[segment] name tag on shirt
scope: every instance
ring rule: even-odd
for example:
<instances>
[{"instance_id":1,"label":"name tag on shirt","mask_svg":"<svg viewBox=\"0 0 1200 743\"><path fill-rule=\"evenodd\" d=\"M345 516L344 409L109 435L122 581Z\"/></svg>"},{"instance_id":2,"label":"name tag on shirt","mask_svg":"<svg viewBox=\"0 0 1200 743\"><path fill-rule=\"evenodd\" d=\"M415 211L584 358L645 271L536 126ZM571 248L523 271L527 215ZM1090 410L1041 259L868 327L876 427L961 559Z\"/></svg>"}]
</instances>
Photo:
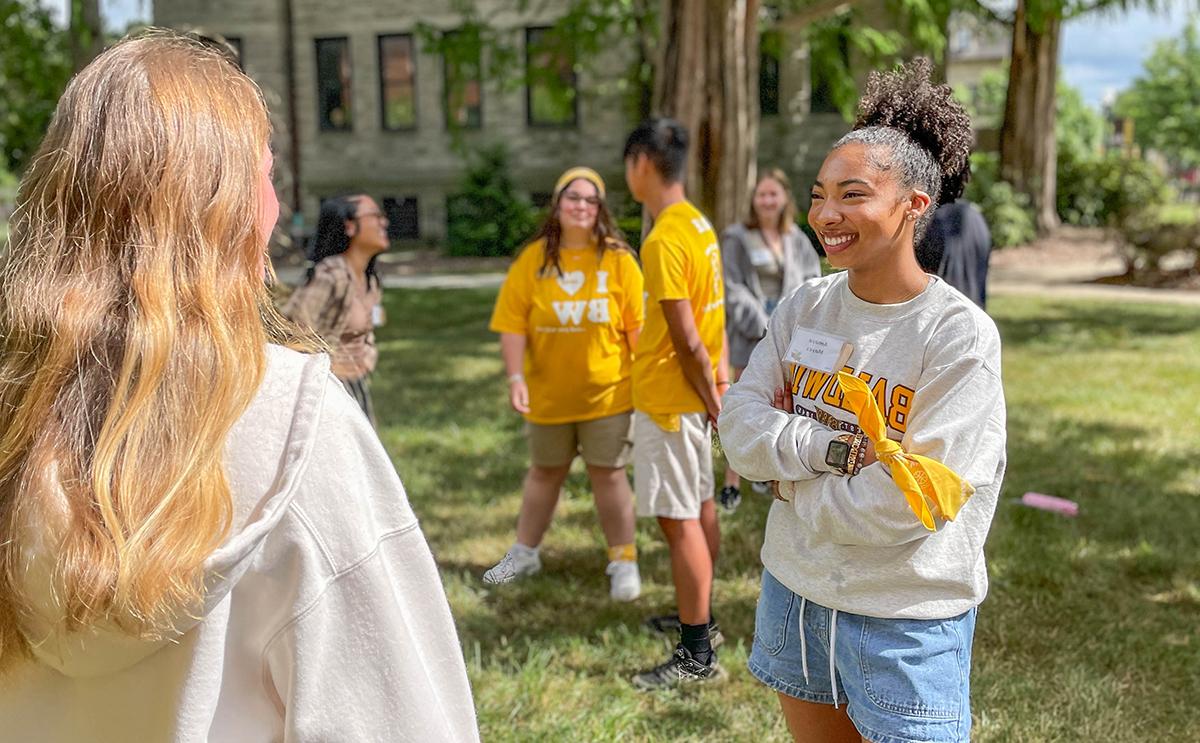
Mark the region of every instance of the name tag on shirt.
<instances>
[{"instance_id":1,"label":"name tag on shirt","mask_svg":"<svg viewBox=\"0 0 1200 743\"><path fill-rule=\"evenodd\" d=\"M382 305L377 304L372 307L371 314L371 319L373 327L379 327L383 325L385 321L385 315Z\"/></svg>"},{"instance_id":2,"label":"name tag on shirt","mask_svg":"<svg viewBox=\"0 0 1200 743\"><path fill-rule=\"evenodd\" d=\"M818 371L832 373L841 370L848 360L853 350L853 346L848 340L807 328L797 327L793 332L789 347L785 355L784 360Z\"/></svg>"},{"instance_id":3,"label":"name tag on shirt","mask_svg":"<svg viewBox=\"0 0 1200 743\"><path fill-rule=\"evenodd\" d=\"M756 248L748 251L748 257L752 265L757 268L769 266L776 262L775 254L768 249L764 248Z\"/></svg>"}]
</instances>

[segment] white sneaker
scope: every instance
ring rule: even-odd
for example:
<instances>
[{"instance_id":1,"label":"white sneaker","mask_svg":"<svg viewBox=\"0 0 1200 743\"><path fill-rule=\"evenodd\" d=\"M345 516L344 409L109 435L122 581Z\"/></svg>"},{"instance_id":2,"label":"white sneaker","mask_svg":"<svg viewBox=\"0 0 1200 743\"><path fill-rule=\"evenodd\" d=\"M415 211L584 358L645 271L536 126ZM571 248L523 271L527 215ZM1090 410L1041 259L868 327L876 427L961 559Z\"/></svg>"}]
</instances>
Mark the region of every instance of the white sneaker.
<instances>
[{"instance_id":1,"label":"white sneaker","mask_svg":"<svg viewBox=\"0 0 1200 743\"><path fill-rule=\"evenodd\" d=\"M484 573L482 578L485 583L496 585L512 582L518 578L532 575L538 573L541 569L541 563L538 551L519 544L514 544L505 555L499 563Z\"/></svg>"},{"instance_id":2,"label":"white sneaker","mask_svg":"<svg viewBox=\"0 0 1200 743\"><path fill-rule=\"evenodd\" d=\"M623 560L610 562L606 570L611 579L610 598L615 601L627 602L635 600L640 595L641 581L637 562Z\"/></svg>"}]
</instances>

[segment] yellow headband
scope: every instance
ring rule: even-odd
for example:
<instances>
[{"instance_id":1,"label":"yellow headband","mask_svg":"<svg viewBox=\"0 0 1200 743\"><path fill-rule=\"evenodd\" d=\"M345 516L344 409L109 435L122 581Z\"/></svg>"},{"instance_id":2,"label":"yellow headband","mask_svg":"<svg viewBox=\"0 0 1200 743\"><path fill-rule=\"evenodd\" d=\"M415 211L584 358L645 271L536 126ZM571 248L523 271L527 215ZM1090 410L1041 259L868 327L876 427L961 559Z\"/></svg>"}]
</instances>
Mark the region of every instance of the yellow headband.
<instances>
[{"instance_id":1,"label":"yellow headband","mask_svg":"<svg viewBox=\"0 0 1200 743\"><path fill-rule=\"evenodd\" d=\"M554 197L556 200L563 190L573 181L577 179L583 179L591 183L596 187L601 198L605 198L606 192L604 181L598 173L590 168L584 167L575 167L566 171L558 180L554 189Z\"/></svg>"}]
</instances>

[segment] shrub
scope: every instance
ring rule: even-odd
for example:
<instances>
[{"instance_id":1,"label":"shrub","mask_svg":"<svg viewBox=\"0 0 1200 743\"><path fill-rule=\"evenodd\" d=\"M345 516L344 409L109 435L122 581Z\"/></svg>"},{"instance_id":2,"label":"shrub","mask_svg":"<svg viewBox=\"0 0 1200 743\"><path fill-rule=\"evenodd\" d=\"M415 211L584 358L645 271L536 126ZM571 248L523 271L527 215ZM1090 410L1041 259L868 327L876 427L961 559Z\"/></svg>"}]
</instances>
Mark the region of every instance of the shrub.
<instances>
[{"instance_id":1,"label":"shrub","mask_svg":"<svg viewBox=\"0 0 1200 743\"><path fill-rule=\"evenodd\" d=\"M1162 271L1162 258L1172 253L1182 253L1191 257L1193 270L1200 270L1200 209L1194 208L1160 207L1142 210L1120 223L1118 230L1121 238L1121 250L1129 271Z\"/></svg>"},{"instance_id":2,"label":"shrub","mask_svg":"<svg viewBox=\"0 0 1200 743\"><path fill-rule=\"evenodd\" d=\"M536 215L528 202L517 193L508 170L508 154L503 145L496 145L477 152L465 176L460 192L447 199L447 254L454 256L500 256L511 255L531 237L536 227Z\"/></svg>"},{"instance_id":3,"label":"shrub","mask_svg":"<svg viewBox=\"0 0 1200 743\"><path fill-rule=\"evenodd\" d=\"M1068 223L1092 226L1118 227L1144 210L1154 210L1169 203L1173 198L1173 194L1164 175L1156 166L1142 159L1127 158L1116 152L1110 152L1094 159L1061 163L1058 181L1057 209L1061 217Z\"/></svg>"},{"instance_id":4,"label":"shrub","mask_svg":"<svg viewBox=\"0 0 1200 743\"><path fill-rule=\"evenodd\" d=\"M964 195L979 207L991 232L993 247L997 249L1026 243L1034 239L1036 232L1030 200L1026 195L1015 191L1009 183L1000 180L998 156L993 153L974 153L971 158L972 176Z\"/></svg>"}]
</instances>

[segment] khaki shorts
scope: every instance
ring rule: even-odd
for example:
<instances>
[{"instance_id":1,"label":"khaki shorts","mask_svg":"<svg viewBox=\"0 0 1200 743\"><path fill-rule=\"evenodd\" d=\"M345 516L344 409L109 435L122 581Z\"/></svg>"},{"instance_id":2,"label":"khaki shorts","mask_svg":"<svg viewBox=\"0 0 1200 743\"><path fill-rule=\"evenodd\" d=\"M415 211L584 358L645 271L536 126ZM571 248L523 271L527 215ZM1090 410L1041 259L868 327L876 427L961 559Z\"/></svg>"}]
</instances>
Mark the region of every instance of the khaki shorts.
<instances>
[{"instance_id":1,"label":"khaki shorts","mask_svg":"<svg viewBox=\"0 0 1200 743\"><path fill-rule=\"evenodd\" d=\"M587 421L556 424L526 423L526 435L528 439L532 465L543 467L557 467L569 465L577 455L581 455L585 463L592 466L615 468L625 467L630 459L632 413L626 412L615 415Z\"/></svg>"},{"instance_id":2,"label":"khaki shorts","mask_svg":"<svg viewBox=\"0 0 1200 743\"><path fill-rule=\"evenodd\" d=\"M699 518L702 502L713 499L714 483L711 437L711 427L705 413L680 414L680 431L665 432L645 413L634 411L634 475L637 515L643 517L651 516L682 520Z\"/></svg>"}]
</instances>

